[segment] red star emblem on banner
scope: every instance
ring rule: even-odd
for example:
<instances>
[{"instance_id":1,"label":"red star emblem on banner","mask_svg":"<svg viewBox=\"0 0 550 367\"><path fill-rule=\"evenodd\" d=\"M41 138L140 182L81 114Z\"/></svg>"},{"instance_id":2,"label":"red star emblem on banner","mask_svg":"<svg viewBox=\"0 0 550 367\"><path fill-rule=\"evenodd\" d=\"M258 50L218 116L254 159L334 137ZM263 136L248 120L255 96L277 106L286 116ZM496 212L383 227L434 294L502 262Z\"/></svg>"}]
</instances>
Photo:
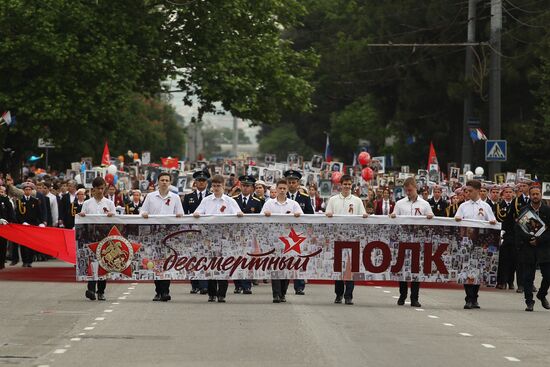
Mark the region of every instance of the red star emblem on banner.
<instances>
[{"instance_id":1,"label":"red star emblem on banner","mask_svg":"<svg viewBox=\"0 0 550 367\"><path fill-rule=\"evenodd\" d=\"M132 276L132 269L130 266L134 255L139 249L141 245L137 243L133 243L121 235L116 226L113 226L105 238L98 242L88 244L88 247L94 252L99 263L98 275L101 276L111 273L120 273L130 277Z\"/></svg>"},{"instance_id":2,"label":"red star emblem on banner","mask_svg":"<svg viewBox=\"0 0 550 367\"><path fill-rule=\"evenodd\" d=\"M298 252L296 253L301 254L301 250L300 246L303 241L305 241L306 237L301 236L295 232L293 228L291 228L290 232L288 236L289 237L279 237L280 240L284 243L285 247L283 253L284 254L289 253L287 252L293 251ZM292 240L292 245L291 243Z\"/></svg>"}]
</instances>

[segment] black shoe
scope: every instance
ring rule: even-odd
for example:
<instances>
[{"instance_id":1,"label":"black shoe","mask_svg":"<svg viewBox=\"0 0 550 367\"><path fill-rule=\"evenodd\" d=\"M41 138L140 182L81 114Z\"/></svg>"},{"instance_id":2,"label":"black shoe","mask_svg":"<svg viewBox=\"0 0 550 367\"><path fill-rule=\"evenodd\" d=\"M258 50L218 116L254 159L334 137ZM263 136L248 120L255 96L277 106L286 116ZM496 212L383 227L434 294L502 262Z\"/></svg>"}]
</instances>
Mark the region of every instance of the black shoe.
<instances>
[{"instance_id":1,"label":"black shoe","mask_svg":"<svg viewBox=\"0 0 550 367\"><path fill-rule=\"evenodd\" d=\"M208 291L205 287L204 289L201 289L200 292L201 295L204 295L208 293Z\"/></svg>"},{"instance_id":2,"label":"black shoe","mask_svg":"<svg viewBox=\"0 0 550 367\"><path fill-rule=\"evenodd\" d=\"M208 301L209 302L214 302L216 301L216 297L214 296L209 296Z\"/></svg>"},{"instance_id":3,"label":"black shoe","mask_svg":"<svg viewBox=\"0 0 550 367\"><path fill-rule=\"evenodd\" d=\"M514 284L509 284L508 287L509 290L514 290L515 289ZM519 290L519 287L518 288Z\"/></svg>"},{"instance_id":4,"label":"black shoe","mask_svg":"<svg viewBox=\"0 0 550 367\"><path fill-rule=\"evenodd\" d=\"M190 294L196 294L200 291L198 289L194 288L192 290L191 288Z\"/></svg>"},{"instance_id":5,"label":"black shoe","mask_svg":"<svg viewBox=\"0 0 550 367\"><path fill-rule=\"evenodd\" d=\"M538 291L538 290L534 285L533 287L533 293L539 292Z\"/></svg>"},{"instance_id":6,"label":"black shoe","mask_svg":"<svg viewBox=\"0 0 550 367\"><path fill-rule=\"evenodd\" d=\"M165 302L169 301L171 300L171 296L167 293L160 295L160 301Z\"/></svg>"},{"instance_id":7,"label":"black shoe","mask_svg":"<svg viewBox=\"0 0 550 367\"><path fill-rule=\"evenodd\" d=\"M524 292L524 288L520 286L520 287L517 288L516 293L522 293ZM514 288L509 288L512 289Z\"/></svg>"},{"instance_id":8,"label":"black shoe","mask_svg":"<svg viewBox=\"0 0 550 367\"><path fill-rule=\"evenodd\" d=\"M9 265L12 266L18 265L17 264L18 262L11 261Z\"/></svg>"},{"instance_id":9,"label":"black shoe","mask_svg":"<svg viewBox=\"0 0 550 367\"><path fill-rule=\"evenodd\" d=\"M343 297L341 296L336 296L334 303L337 304L341 304L342 302Z\"/></svg>"},{"instance_id":10,"label":"black shoe","mask_svg":"<svg viewBox=\"0 0 550 367\"><path fill-rule=\"evenodd\" d=\"M471 303L472 309L480 309L479 303L476 301Z\"/></svg>"},{"instance_id":11,"label":"black shoe","mask_svg":"<svg viewBox=\"0 0 550 367\"><path fill-rule=\"evenodd\" d=\"M497 284L495 288L498 289L505 289L506 287L506 285L502 284Z\"/></svg>"},{"instance_id":12,"label":"black shoe","mask_svg":"<svg viewBox=\"0 0 550 367\"><path fill-rule=\"evenodd\" d=\"M161 300L161 296L158 292L153 299L152 301L159 301Z\"/></svg>"},{"instance_id":13,"label":"black shoe","mask_svg":"<svg viewBox=\"0 0 550 367\"><path fill-rule=\"evenodd\" d=\"M244 291L243 289L243 294L252 294L252 291L249 289L245 289Z\"/></svg>"},{"instance_id":14,"label":"black shoe","mask_svg":"<svg viewBox=\"0 0 550 367\"><path fill-rule=\"evenodd\" d=\"M235 288L234 291L235 294L240 294L242 292L241 288Z\"/></svg>"},{"instance_id":15,"label":"black shoe","mask_svg":"<svg viewBox=\"0 0 550 367\"><path fill-rule=\"evenodd\" d=\"M98 301L106 301L106 299L103 293L97 293L97 297Z\"/></svg>"},{"instance_id":16,"label":"black shoe","mask_svg":"<svg viewBox=\"0 0 550 367\"><path fill-rule=\"evenodd\" d=\"M534 311L534 303L531 303L527 304L527 305L525 309L525 311L531 312Z\"/></svg>"},{"instance_id":17,"label":"black shoe","mask_svg":"<svg viewBox=\"0 0 550 367\"><path fill-rule=\"evenodd\" d=\"M402 306L405 304L405 298L400 297L397 302L397 305Z\"/></svg>"},{"instance_id":18,"label":"black shoe","mask_svg":"<svg viewBox=\"0 0 550 367\"><path fill-rule=\"evenodd\" d=\"M353 299L348 298L346 299L345 300L345 304L348 305L352 305L354 304L352 300Z\"/></svg>"},{"instance_id":19,"label":"black shoe","mask_svg":"<svg viewBox=\"0 0 550 367\"><path fill-rule=\"evenodd\" d=\"M472 303L470 302L466 302L465 306L464 304L464 309L472 309Z\"/></svg>"},{"instance_id":20,"label":"black shoe","mask_svg":"<svg viewBox=\"0 0 550 367\"><path fill-rule=\"evenodd\" d=\"M259 285L259 281L257 280L253 280L252 283L254 286L258 286Z\"/></svg>"},{"instance_id":21,"label":"black shoe","mask_svg":"<svg viewBox=\"0 0 550 367\"><path fill-rule=\"evenodd\" d=\"M86 290L85 294L86 298L87 298L91 300L96 300L96 297L94 292L87 290Z\"/></svg>"},{"instance_id":22,"label":"black shoe","mask_svg":"<svg viewBox=\"0 0 550 367\"><path fill-rule=\"evenodd\" d=\"M421 307L421 304L416 300L411 300L411 307Z\"/></svg>"},{"instance_id":23,"label":"black shoe","mask_svg":"<svg viewBox=\"0 0 550 367\"><path fill-rule=\"evenodd\" d=\"M296 290L295 293L297 295L305 295L305 294L304 290Z\"/></svg>"},{"instance_id":24,"label":"black shoe","mask_svg":"<svg viewBox=\"0 0 550 367\"><path fill-rule=\"evenodd\" d=\"M282 303L286 303L286 298L287 297L284 296L280 297L281 304Z\"/></svg>"},{"instance_id":25,"label":"black shoe","mask_svg":"<svg viewBox=\"0 0 550 367\"><path fill-rule=\"evenodd\" d=\"M221 303L225 303L226 301L225 302L225 297L218 297L218 302Z\"/></svg>"},{"instance_id":26,"label":"black shoe","mask_svg":"<svg viewBox=\"0 0 550 367\"><path fill-rule=\"evenodd\" d=\"M278 296L274 296L276 297L273 297L273 303L280 303L281 301L279 297Z\"/></svg>"},{"instance_id":27,"label":"black shoe","mask_svg":"<svg viewBox=\"0 0 550 367\"><path fill-rule=\"evenodd\" d=\"M546 297L540 297L539 295L535 296L541 301L542 307L546 309L550 309L550 304Z\"/></svg>"}]
</instances>

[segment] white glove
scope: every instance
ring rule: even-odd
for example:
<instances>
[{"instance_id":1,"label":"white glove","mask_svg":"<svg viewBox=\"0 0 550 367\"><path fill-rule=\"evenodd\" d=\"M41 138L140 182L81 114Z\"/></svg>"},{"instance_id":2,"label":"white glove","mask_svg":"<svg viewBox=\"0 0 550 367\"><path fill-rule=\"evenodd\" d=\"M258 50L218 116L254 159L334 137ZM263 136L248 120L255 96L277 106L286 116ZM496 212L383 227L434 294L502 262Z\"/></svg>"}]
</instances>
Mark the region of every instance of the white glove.
<instances>
[{"instance_id":1,"label":"white glove","mask_svg":"<svg viewBox=\"0 0 550 367\"><path fill-rule=\"evenodd\" d=\"M44 227L46 226L42 223L38 225L40 226L38 227Z\"/></svg>"},{"instance_id":2,"label":"white glove","mask_svg":"<svg viewBox=\"0 0 550 367\"><path fill-rule=\"evenodd\" d=\"M3 219L0 219L0 225L6 225L8 224L7 220Z\"/></svg>"},{"instance_id":3,"label":"white glove","mask_svg":"<svg viewBox=\"0 0 550 367\"><path fill-rule=\"evenodd\" d=\"M30 225L26 222L23 222L25 223L21 223L24 225Z\"/></svg>"}]
</instances>

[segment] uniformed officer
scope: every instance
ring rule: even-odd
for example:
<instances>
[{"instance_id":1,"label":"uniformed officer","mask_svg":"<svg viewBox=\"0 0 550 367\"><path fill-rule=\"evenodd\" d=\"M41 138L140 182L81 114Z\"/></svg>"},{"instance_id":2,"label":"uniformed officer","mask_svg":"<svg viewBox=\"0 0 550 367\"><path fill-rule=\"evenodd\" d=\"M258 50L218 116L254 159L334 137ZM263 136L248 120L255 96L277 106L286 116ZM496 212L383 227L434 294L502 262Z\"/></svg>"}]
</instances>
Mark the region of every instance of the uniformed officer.
<instances>
[{"instance_id":1,"label":"uniformed officer","mask_svg":"<svg viewBox=\"0 0 550 367\"><path fill-rule=\"evenodd\" d=\"M194 212L204 198L212 194L207 188L210 175L207 170L201 170L193 173L193 178L195 181L196 190L184 196L182 203L185 215L194 213ZM192 294L207 294L208 290L208 280L191 280L191 284L192 288L190 292Z\"/></svg>"},{"instance_id":2,"label":"uniformed officer","mask_svg":"<svg viewBox=\"0 0 550 367\"><path fill-rule=\"evenodd\" d=\"M263 203L261 200L254 196L254 187L256 180L254 176L250 175L244 175L239 177L241 189L241 193L232 197L238 204L241 210L245 214L258 214L262 211ZM234 279L235 288L234 293L252 294L252 280L244 279L246 280L238 279Z\"/></svg>"},{"instance_id":3,"label":"uniformed officer","mask_svg":"<svg viewBox=\"0 0 550 367\"><path fill-rule=\"evenodd\" d=\"M4 186L0 186L0 221L3 224L12 223L15 219L14 214L13 207L6 193L6 189ZM0 269L3 269L5 266L7 247L7 240L1 237L0 238Z\"/></svg>"},{"instance_id":4,"label":"uniformed officer","mask_svg":"<svg viewBox=\"0 0 550 367\"><path fill-rule=\"evenodd\" d=\"M23 196L17 199L16 210L16 222L25 225L37 225L44 228L47 224L43 220L43 214L41 211L41 205L38 199L32 196L32 192L35 187L31 182L25 182L22 186L24 194ZM34 251L31 249L21 245L21 255L23 263L23 267L30 267L33 261Z\"/></svg>"},{"instance_id":5,"label":"uniformed officer","mask_svg":"<svg viewBox=\"0 0 550 367\"><path fill-rule=\"evenodd\" d=\"M503 240L499 250L499 266L497 274L497 289L505 289L507 285L509 289L514 289L514 274L516 270L516 257L515 236L514 232L515 228L515 221L520 211L515 211L513 186L509 184L502 185L502 199L496 204L494 213L498 222L502 223Z\"/></svg>"},{"instance_id":6,"label":"uniformed officer","mask_svg":"<svg viewBox=\"0 0 550 367\"><path fill-rule=\"evenodd\" d=\"M442 190L440 186L435 186L433 189L433 197L428 200L427 200L431 207L434 214L434 216L441 217L445 217L446 215L446 211L448 204L442 197Z\"/></svg>"},{"instance_id":7,"label":"uniformed officer","mask_svg":"<svg viewBox=\"0 0 550 367\"><path fill-rule=\"evenodd\" d=\"M137 189L132 191L131 201L128 202L125 206L125 214L130 215L139 215L140 213L140 208L142 207L143 203L141 200L141 192Z\"/></svg>"},{"instance_id":8,"label":"uniformed officer","mask_svg":"<svg viewBox=\"0 0 550 367\"><path fill-rule=\"evenodd\" d=\"M288 182L288 190L287 197L297 202L300 206L304 214L314 214L314 210L311 204L311 201L308 194L299 191L300 181L302 177L301 173L295 170L290 169L284 172L284 176ZM296 295L304 295L305 281L301 279L294 279L294 289Z\"/></svg>"}]
</instances>

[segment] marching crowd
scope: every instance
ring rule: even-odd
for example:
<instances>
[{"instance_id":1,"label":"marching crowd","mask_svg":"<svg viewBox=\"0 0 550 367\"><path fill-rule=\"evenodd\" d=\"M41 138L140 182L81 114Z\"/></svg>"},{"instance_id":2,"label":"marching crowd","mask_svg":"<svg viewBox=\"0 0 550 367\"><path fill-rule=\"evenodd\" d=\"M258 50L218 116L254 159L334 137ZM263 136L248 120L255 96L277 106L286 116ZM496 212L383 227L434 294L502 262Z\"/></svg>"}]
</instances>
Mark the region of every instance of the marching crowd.
<instances>
[{"instance_id":1,"label":"marching crowd","mask_svg":"<svg viewBox=\"0 0 550 367\"><path fill-rule=\"evenodd\" d=\"M74 229L75 215L102 214L110 216L118 214L140 215L144 218L156 214L184 215L235 214L239 216L250 214L262 214L268 216L274 213L298 216L302 214L347 215L386 215L392 218L403 215L423 216L429 219L435 216L461 219L477 219L502 224L502 239L499 254L497 288L514 290L525 295L526 311L532 311L535 303L533 293L545 309L550 309L550 305L546 297L550 284L550 230L538 236L527 233L519 227L517 221L524 211L530 210L537 214L546 226L550 226L550 209L544 202L540 185L528 179L522 179L516 184L497 185L486 181L471 180L444 197L441 186L419 187L414 177L407 178L403 184L404 198L395 197L391 187L369 188L367 197L360 197L360 188L354 185L354 178L344 173L339 180L340 192L327 199L321 199L316 185L302 186L302 174L297 170L290 169L272 186L251 175L244 175L227 185L227 180L221 175L211 176L207 169L193 172L192 192L183 195L173 186L170 173L163 171L158 175L156 184L151 182L146 192L135 189L122 192L99 176L94 179L90 190L73 180L64 180L47 175L28 178L17 186L9 175L0 174L0 222ZM21 259L23 267L31 267L33 262L48 260L46 256L27 248L0 238L0 271L8 261L11 266L17 265ZM208 294L208 302L225 302L228 286L227 280L192 280L191 294ZM353 304L354 281L335 281L335 303ZM105 300L106 281L89 282L85 296L92 300ZM273 303L285 303L289 280L272 280ZM154 301L171 301L169 280L156 280ZM465 309L477 309L479 285L465 285ZM254 280L234 280L234 293L251 294ZM419 307L419 282L411 282L411 306ZM403 306L408 295L408 284L400 281L400 296L396 304ZM305 295L305 280L295 279L293 286L296 295ZM542 282L537 289L533 284L537 267L542 275Z\"/></svg>"}]
</instances>

